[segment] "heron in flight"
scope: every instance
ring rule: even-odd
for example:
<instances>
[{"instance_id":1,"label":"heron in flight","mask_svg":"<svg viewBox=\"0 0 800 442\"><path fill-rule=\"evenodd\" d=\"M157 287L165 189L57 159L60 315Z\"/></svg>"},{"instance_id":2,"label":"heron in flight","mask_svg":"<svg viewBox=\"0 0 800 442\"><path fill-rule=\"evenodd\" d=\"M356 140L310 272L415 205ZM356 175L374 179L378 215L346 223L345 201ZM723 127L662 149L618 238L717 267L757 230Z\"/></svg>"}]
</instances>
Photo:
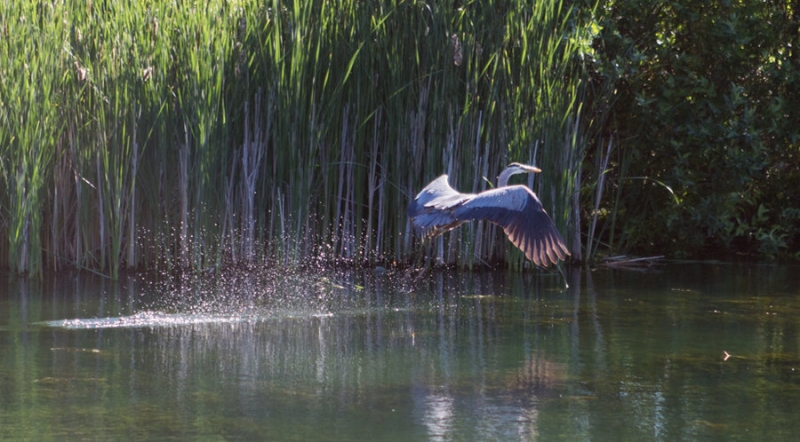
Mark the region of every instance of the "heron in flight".
<instances>
[{"instance_id":1,"label":"heron in flight","mask_svg":"<svg viewBox=\"0 0 800 442\"><path fill-rule=\"evenodd\" d=\"M456 191L448 184L448 175L442 175L426 186L408 206L407 213L417 230L424 236L435 236L456 227L465 222L475 220L486 220L501 226L511 242L522 251L528 259L538 266L545 267L551 263L556 264L570 254L554 223L545 211L540 201L534 192L525 185L506 186L509 179L513 174L542 172L539 168L514 162L500 173L497 187L477 194L467 194Z\"/></svg>"}]
</instances>

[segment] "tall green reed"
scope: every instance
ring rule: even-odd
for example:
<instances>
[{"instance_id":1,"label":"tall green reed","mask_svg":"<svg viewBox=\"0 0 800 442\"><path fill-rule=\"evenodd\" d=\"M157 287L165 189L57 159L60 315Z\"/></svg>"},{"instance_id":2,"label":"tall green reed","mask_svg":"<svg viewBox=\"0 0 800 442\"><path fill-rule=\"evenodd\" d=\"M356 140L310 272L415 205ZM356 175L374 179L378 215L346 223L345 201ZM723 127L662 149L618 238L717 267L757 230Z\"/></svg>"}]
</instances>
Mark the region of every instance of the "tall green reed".
<instances>
[{"instance_id":1,"label":"tall green reed","mask_svg":"<svg viewBox=\"0 0 800 442\"><path fill-rule=\"evenodd\" d=\"M3 5L1 9L3 41L0 57L2 81L0 96L0 119L3 125L0 141L2 173L4 183L3 215L8 245L8 263L18 273L41 273L43 266L43 231L47 202L48 173L54 158L53 146L62 128L57 113L63 54L49 49L59 46L65 34L61 5L11 2Z\"/></svg>"},{"instance_id":2,"label":"tall green reed","mask_svg":"<svg viewBox=\"0 0 800 442\"><path fill-rule=\"evenodd\" d=\"M63 112L73 135L67 138L75 180L67 180L57 174L56 181L73 185L64 191L64 198L74 198L72 204L77 207L71 219L66 218L62 221L76 232L71 248L73 252L65 257L79 268L100 269L115 278L122 267L137 266L137 229L141 204L137 194L137 179L147 145L157 125L164 98L155 98L165 90L152 87L164 76L160 71L167 67L163 44L159 42L159 18L151 9L111 2L85 8L73 6L68 12L68 21L73 28L64 48L75 68L62 92L64 99L71 104Z\"/></svg>"},{"instance_id":3,"label":"tall green reed","mask_svg":"<svg viewBox=\"0 0 800 442\"><path fill-rule=\"evenodd\" d=\"M222 221L219 214L223 207L220 190L223 185L222 175L228 170L227 163L230 159L224 135L227 113L224 97L226 86L225 81L236 22L227 6L220 2L196 2L183 5L173 18L175 22L173 48L175 61L181 63L177 67L180 76L176 80L177 112L183 124L183 139L178 142L180 205L180 261L182 265L200 268L207 266L218 266L221 262L222 255L214 236L216 228Z\"/></svg>"},{"instance_id":4,"label":"tall green reed","mask_svg":"<svg viewBox=\"0 0 800 442\"><path fill-rule=\"evenodd\" d=\"M453 186L476 193L490 186L507 161L534 161L546 171L536 190L562 230L576 223L573 195L579 183L581 74L576 58L582 26L574 13L556 0L539 2L534 9L523 2L424 3L413 1L355 2L195 0L177 3L168 2L83 4L76 1L54 5L63 20L40 20L39 44L20 37L1 42L11 82L4 87L3 104L27 97L41 126L19 124L22 107L2 106L3 179L7 185L20 183L12 172L27 170L36 186L24 186L0 200L9 221L1 226L10 265L19 266L23 219L40 223L32 230L46 233L46 244L33 245L34 250L49 250L51 268L73 267L101 271L114 278L122 267L216 268L225 263L276 262L294 266L306 262L389 263L406 261L420 255L404 211L409 199L439 173L449 173ZM495 261L523 262L492 225L468 225L431 243L426 252L447 263L469 267ZM43 13L32 1L19 6L4 6L3 25L17 32L21 22L8 18ZM46 46L36 71L42 79L26 80L21 54L32 52L34 43Z\"/></svg>"}]
</instances>

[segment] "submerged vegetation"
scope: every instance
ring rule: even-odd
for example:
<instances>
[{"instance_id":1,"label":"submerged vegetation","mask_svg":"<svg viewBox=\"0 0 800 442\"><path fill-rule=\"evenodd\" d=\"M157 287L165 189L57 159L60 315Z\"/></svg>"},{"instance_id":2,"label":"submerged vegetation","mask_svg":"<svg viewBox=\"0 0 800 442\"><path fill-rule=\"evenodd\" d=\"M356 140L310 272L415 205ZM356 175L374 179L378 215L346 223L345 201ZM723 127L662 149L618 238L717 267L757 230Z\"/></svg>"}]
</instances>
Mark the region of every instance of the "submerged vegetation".
<instances>
[{"instance_id":1,"label":"submerged vegetation","mask_svg":"<svg viewBox=\"0 0 800 442\"><path fill-rule=\"evenodd\" d=\"M684 256L739 247L761 257L791 256L798 243L798 137L792 83L800 70L800 56L784 41L797 41L798 12L790 6L747 2L701 11L675 4L656 8L648 2L487 0L474 2L205 0L136 2L10 1L0 5L0 246L0 265L24 274L68 268L89 269L115 277L121 268L210 269L225 264L376 263L418 262L423 254L463 268L498 261L520 269L526 262L494 226L473 223L420 245L404 213L409 200L423 185L444 172L461 192L477 192L492 186L497 173L511 160L534 164L545 170L531 184L562 233L575 260L590 258L602 250L666 251ZM773 16L773 8L784 13L765 30L758 18ZM770 30L782 44L756 36Z\"/></svg>"}]
</instances>

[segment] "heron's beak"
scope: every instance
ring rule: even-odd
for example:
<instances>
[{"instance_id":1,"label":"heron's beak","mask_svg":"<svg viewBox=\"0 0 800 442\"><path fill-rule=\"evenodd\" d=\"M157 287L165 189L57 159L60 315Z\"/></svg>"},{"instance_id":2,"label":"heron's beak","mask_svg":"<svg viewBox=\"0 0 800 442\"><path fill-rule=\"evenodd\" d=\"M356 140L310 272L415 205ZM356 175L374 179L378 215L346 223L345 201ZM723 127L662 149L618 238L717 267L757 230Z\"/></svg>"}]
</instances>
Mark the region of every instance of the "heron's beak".
<instances>
[{"instance_id":1,"label":"heron's beak","mask_svg":"<svg viewBox=\"0 0 800 442\"><path fill-rule=\"evenodd\" d=\"M521 167L524 172L531 173L538 173L542 172L542 170L535 166L521 165Z\"/></svg>"}]
</instances>

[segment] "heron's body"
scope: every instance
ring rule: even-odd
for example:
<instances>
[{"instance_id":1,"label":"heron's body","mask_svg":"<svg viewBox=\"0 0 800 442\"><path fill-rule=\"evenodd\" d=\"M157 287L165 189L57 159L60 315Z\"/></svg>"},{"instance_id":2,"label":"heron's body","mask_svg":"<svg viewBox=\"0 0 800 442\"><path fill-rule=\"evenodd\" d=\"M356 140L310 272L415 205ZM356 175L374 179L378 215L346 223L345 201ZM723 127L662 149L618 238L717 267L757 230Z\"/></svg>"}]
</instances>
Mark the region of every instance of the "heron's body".
<instances>
[{"instance_id":1,"label":"heron's body","mask_svg":"<svg viewBox=\"0 0 800 442\"><path fill-rule=\"evenodd\" d=\"M456 227L465 222L475 220L486 220L501 226L512 243L524 252L527 258L539 266L545 267L550 263L557 264L560 260L564 260L569 253L561 236L537 197L528 187L521 185L506 186L509 177L515 173L539 171L535 168L513 163L499 176L497 188L474 194L459 193L449 185L447 174L440 176L423 189L408 206L407 213L418 230L425 236L436 235Z\"/></svg>"}]
</instances>

